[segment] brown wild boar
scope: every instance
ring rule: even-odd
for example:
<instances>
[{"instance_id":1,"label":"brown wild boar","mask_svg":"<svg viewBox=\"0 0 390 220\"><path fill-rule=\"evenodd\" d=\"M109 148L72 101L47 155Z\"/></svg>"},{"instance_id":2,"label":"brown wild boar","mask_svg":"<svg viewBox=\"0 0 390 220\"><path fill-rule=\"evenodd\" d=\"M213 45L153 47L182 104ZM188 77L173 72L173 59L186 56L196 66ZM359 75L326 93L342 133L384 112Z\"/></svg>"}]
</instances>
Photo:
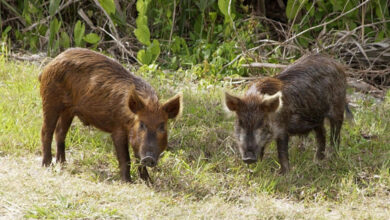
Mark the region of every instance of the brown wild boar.
<instances>
[{"instance_id":1,"label":"brown wild boar","mask_svg":"<svg viewBox=\"0 0 390 220\"><path fill-rule=\"evenodd\" d=\"M320 160L324 158L326 132L324 126L324 120L328 119L330 123L330 141L333 148L337 148L340 141L340 131L343 122L344 110L348 106L346 100L346 77L341 65L333 60L322 55L310 55L299 60L274 77L263 78L253 83L242 98L225 93L225 104L228 109L236 113L235 133L242 160L246 163L255 163L258 158L262 159L266 145L275 139L277 144L278 157L281 168L280 173L289 172L288 145L289 137L293 135L304 135L314 130L316 135L317 145L316 159Z\"/></svg>"},{"instance_id":2,"label":"brown wild boar","mask_svg":"<svg viewBox=\"0 0 390 220\"><path fill-rule=\"evenodd\" d=\"M146 81L132 74L116 61L103 55L87 49L75 48L67 50L59 55L46 66L39 78L41 86L40 91L43 107L43 121L41 136L43 157L42 166L49 166L52 160L51 145L54 131L57 145L56 161L65 162L65 137L75 115L86 125L92 125L111 134L120 168L120 176L123 181L130 181L130 158L128 144L131 144L135 157L142 163L138 169L141 179L150 180L146 167L152 167L156 166L159 156L167 147L167 121L174 118L180 114L182 106L182 95L178 94L163 104L160 104L156 92Z\"/></svg>"}]
</instances>

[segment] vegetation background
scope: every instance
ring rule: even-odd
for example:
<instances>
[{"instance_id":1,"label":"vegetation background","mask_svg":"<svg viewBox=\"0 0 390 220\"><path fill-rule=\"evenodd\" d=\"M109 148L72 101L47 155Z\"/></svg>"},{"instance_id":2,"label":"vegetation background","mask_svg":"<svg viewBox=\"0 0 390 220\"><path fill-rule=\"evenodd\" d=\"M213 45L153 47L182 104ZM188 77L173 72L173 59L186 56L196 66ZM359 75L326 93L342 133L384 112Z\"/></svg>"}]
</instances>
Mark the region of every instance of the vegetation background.
<instances>
[{"instance_id":1,"label":"vegetation background","mask_svg":"<svg viewBox=\"0 0 390 220\"><path fill-rule=\"evenodd\" d=\"M361 218L388 219L390 215L390 143L389 126L390 95L386 93L390 80L390 20L388 0L251 0L130 0L126 1L112 0L0 0L0 30L1 34L0 67L0 140L0 216L24 218L250 218ZM133 185L120 184L117 165L109 135L92 128L83 127L78 120L73 124L67 139L67 167L40 168L40 145L41 107L37 77L44 64L68 47L85 47L102 52L119 60L136 74L148 80L165 99L180 90L184 91L185 105L183 117L170 125L170 146L157 167L150 172L155 182L150 188L137 179L136 164L132 165L131 174L136 181ZM293 169L288 175L281 176L275 171L279 168L274 143L268 148L263 161L248 167L240 161L232 136L233 120L225 116L221 103L222 92L227 89L240 93L251 79L280 72L281 64L290 64L303 55L316 52L326 53L345 64L351 87L349 97L355 116L355 122L343 124L342 145L338 156L316 165L312 160L315 151L313 138L294 139L290 145L290 158Z\"/></svg>"}]
</instances>

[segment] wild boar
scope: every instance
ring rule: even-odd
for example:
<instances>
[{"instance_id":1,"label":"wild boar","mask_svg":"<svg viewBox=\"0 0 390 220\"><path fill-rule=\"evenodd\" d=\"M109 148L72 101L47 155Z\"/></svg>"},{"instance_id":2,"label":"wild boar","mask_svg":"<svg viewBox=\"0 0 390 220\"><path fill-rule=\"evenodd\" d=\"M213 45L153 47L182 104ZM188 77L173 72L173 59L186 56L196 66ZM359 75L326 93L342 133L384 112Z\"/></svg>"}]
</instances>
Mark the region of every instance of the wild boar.
<instances>
[{"instance_id":1,"label":"wild boar","mask_svg":"<svg viewBox=\"0 0 390 220\"><path fill-rule=\"evenodd\" d=\"M248 164L256 162L258 158L263 158L265 148L272 140L276 140L279 162L281 166L280 173L289 172L288 144L290 135L305 135L314 130L316 136L317 146L316 159L321 160L325 157L326 133L323 120L328 119L330 123L330 142L333 148L338 148L340 141L340 131L343 123L345 106L347 108L346 95L346 77L342 66L335 61L323 55L316 54L303 57L276 76L263 78L256 81L250 86L243 97L237 97L225 92L225 106L236 115L235 130L239 150L243 161Z\"/></svg>"},{"instance_id":2,"label":"wild boar","mask_svg":"<svg viewBox=\"0 0 390 220\"><path fill-rule=\"evenodd\" d=\"M130 143L136 158L142 165L138 168L141 179L150 180L146 167L152 167L156 166L159 156L167 147L168 126L167 121L176 117L180 114L182 107L182 95L178 94L161 105L154 89L144 80L132 74L116 61L96 52L87 49L71 48L60 54L47 65L39 77L43 109L43 123L41 133L42 149L43 155L42 166L49 166L52 160L51 145L54 131L57 145L56 161L65 162L65 137L75 115L86 125L92 125L101 130L110 133L114 144L120 169L120 176L123 181L130 181L130 158L128 144Z\"/></svg>"}]
</instances>

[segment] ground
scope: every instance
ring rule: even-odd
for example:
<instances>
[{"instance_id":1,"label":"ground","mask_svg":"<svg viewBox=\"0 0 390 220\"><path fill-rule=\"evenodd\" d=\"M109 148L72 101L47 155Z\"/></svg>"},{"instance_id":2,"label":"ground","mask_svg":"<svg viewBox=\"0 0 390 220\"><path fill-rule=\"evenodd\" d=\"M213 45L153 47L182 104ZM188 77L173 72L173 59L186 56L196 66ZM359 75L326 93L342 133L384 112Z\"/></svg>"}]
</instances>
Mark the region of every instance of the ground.
<instances>
[{"instance_id":1,"label":"ground","mask_svg":"<svg viewBox=\"0 0 390 220\"><path fill-rule=\"evenodd\" d=\"M64 168L56 164L49 168L42 168L40 152L41 103L37 77L42 68L40 63L17 62L0 57L0 152L0 218L8 219L19 218L107 218L154 219L159 218L253 219L271 218L276 219L390 219L390 135L389 131L390 107L389 95L382 101L350 91L349 96L353 105L354 120L343 125L341 146L337 156L329 157L320 163L314 163L315 143L311 135L304 140L302 149L298 147L303 140L294 137L289 149L292 171L286 175L280 175L276 172L279 167L274 143L267 149L264 161L248 166L241 162L232 136L234 119L225 114L221 103L223 91L228 90L235 94L240 94L246 85L234 86L228 82L197 78L191 71L163 72L152 67L144 67L134 72L149 81L161 95L162 99L166 99L179 91L183 91L185 105L182 117L170 123L169 149L162 157L157 167L149 171L154 182L153 186L147 186L138 178L136 164L132 164L131 174L134 184L120 183L117 164L109 134L84 126L77 119L73 124L66 140L67 147L66 154L68 163Z\"/></svg>"}]
</instances>

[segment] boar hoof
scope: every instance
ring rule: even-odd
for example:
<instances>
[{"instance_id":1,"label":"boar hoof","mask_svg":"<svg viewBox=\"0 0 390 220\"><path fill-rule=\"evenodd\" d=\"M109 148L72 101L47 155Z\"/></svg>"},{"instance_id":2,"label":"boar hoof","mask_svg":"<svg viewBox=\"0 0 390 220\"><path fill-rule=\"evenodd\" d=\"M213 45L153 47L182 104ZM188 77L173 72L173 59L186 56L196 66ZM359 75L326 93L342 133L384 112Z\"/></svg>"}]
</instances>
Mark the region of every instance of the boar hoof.
<instances>
[{"instance_id":1,"label":"boar hoof","mask_svg":"<svg viewBox=\"0 0 390 220\"><path fill-rule=\"evenodd\" d=\"M324 160L325 156L326 155L322 152L318 152L317 154L316 152L316 155L314 159L314 163L318 164L322 161Z\"/></svg>"},{"instance_id":2,"label":"boar hoof","mask_svg":"<svg viewBox=\"0 0 390 220\"><path fill-rule=\"evenodd\" d=\"M44 158L42 162L42 166L45 167L49 167L51 165L52 159L53 158Z\"/></svg>"},{"instance_id":3,"label":"boar hoof","mask_svg":"<svg viewBox=\"0 0 390 220\"><path fill-rule=\"evenodd\" d=\"M280 168L278 172L280 175L284 175L289 173L290 169L288 168Z\"/></svg>"}]
</instances>

